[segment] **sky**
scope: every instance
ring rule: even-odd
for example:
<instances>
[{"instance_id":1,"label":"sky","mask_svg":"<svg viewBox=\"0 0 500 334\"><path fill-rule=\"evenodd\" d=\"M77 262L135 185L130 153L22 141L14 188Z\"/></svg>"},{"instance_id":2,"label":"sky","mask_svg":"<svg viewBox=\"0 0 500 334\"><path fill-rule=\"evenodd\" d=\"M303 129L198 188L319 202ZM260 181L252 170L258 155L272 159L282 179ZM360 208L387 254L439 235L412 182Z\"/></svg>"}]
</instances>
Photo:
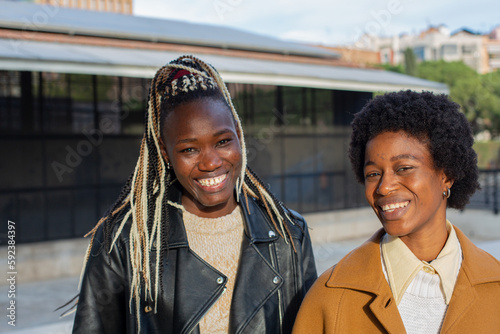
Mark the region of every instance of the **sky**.
<instances>
[{"instance_id":1,"label":"sky","mask_svg":"<svg viewBox=\"0 0 500 334\"><path fill-rule=\"evenodd\" d=\"M405 33L417 33L432 25L445 24L452 32L462 28L468 28L475 32L486 33L496 26L500 25L500 1L495 0L335 0L161 0L134 0L134 15L182 20L197 23L205 23L231 27L288 40L313 44L334 45L347 45L355 43L364 32L371 32L380 36L390 36Z\"/></svg>"}]
</instances>

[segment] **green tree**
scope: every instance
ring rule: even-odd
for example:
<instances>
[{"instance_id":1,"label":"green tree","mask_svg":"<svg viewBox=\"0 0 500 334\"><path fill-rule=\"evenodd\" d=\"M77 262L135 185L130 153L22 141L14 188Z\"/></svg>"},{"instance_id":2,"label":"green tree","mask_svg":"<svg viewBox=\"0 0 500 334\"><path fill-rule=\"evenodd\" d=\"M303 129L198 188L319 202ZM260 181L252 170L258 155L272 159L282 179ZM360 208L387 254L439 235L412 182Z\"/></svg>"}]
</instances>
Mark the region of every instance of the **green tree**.
<instances>
[{"instance_id":1,"label":"green tree","mask_svg":"<svg viewBox=\"0 0 500 334\"><path fill-rule=\"evenodd\" d=\"M380 64L376 66L383 69L384 69L388 71L400 73L404 74L405 72L405 70L403 66L401 65L381 64Z\"/></svg>"},{"instance_id":2,"label":"green tree","mask_svg":"<svg viewBox=\"0 0 500 334\"><path fill-rule=\"evenodd\" d=\"M432 61L422 62L418 67L418 76L425 79L440 82L445 83L451 88L458 80L463 79L465 80L472 79L478 76L477 72L476 72L471 68L466 65L462 62L454 61L456 62L446 62L443 60L438 61Z\"/></svg>"},{"instance_id":3,"label":"green tree","mask_svg":"<svg viewBox=\"0 0 500 334\"><path fill-rule=\"evenodd\" d=\"M473 78L457 80L450 89L450 98L461 105L462 110L472 125L474 130L476 133L484 130L489 130L493 135L496 131L494 122L496 114L499 114L500 110L500 100L499 96L494 94L488 87L483 77L479 75Z\"/></svg>"},{"instance_id":4,"label":"green tree","mask_svg":"<svg viewBox=\"0 0 500 334\"><path fill-rule=\"evenodd\" d=\"M454 101L461 105L462 110L471 123L475 133L488 129L493 136L498 136L500 127L500 72L481 75L460 61L450 62L441 61L427 62L421 63L418 68L418 76L424 79L445 83L447 84L450 90L450 98Z\"/></svg>"},{"instance_id":5,"label":"green tree","mask_svg":"<svg viewBox=\"0 0 500 334\"><path fill-rule=\"evenodd\" d=\"M405 67L404 65L405 73L409 75L416 76L418 72L418 68L416 56L412 48L408 48L404 51Z\"/></svg>"}]
</instances>

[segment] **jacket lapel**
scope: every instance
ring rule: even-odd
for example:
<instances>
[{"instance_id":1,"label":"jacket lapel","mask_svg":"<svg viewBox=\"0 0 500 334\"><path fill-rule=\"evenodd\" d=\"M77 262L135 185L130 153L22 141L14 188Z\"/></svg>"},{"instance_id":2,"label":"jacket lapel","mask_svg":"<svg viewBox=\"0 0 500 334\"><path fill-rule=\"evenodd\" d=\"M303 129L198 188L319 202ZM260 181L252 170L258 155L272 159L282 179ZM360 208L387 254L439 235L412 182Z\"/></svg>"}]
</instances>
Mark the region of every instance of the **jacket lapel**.
<instances>
[{"instance_id":1,"label":"jacket lapel","mask_svg":"<svg viewBox=\"0 0 500 334\"><path fill-rule=\"evenodd\" d=\"M496 261L492 256L487 254L476 246L456 227L454 227L462 249L463 260L462 264L453 293L443 324L441 332L445 333L452 329L464 315L469 308L477 301L477 296L474 288L476 285L495 282L500 282L500 270Z\"/></svg>"},{"instance_id":2,"label":"jacket lapel","mask_svg":"<svg viewBox=\"0 0 500 334\"><path fill-rule=\"evenodd\" d=\"M168 249L166 255L163 273L163 285L165 300L174 300L173 304L167 303L166 307L171 307L170 311L173 315L175 333L190 333L204 315L223 293L227 282L227 277L208 264L189 248L187 236L183 223L182 210L169 206ZM168 199L176 203L181 203L182 190L178 182L173 182L172 187Z\"/></svg>"},{"instance_id":3,"label":"jacket lapel","mask_svg":"<svg viewBox=\"0 0 500 334\"><path fill-rule=\"evenodd\" d=\"M283 283L283 279L280 275L276 267L272 242L278 238L277 232L272 229L267 217L253 200L249 199L248 204L251 212L249 213L244 202L241 206L243 211L245 223L245 235L242 242L241 253L233 295L234 300L244 300L244 302L232 303L231 309L230 330L231 333L238 333L244 330L245 328L255 315L257 311L261 309L265 302L274 296Z\"/></svg>"},{"instance_id":4,"label":"jacket lapel","mask_svg":"<svg viewBox=\"0 0 500 334\"><path fill-rule=\"evenodd\" d=\"M271 253L272 242L278 239L278 233L272 228L267 216L253 199L249 198L249 213L245 202L240 203L244 217L244 235L236 280L233 293L233 299L245 302L232 303L231 307L230 332L235 333L242 331L265 302L276 294L283 283L283 279L275 267ZM174 332L184 333L195 325L204 314L219 297L227 282L227 278L200 258L188 248L188 240L182 221L182 211L171 206L169 210L168 252L165 266L164 275L171 274L170 282L180 282L176 288L171 288L171 294L175 293L174 318L179 326ZM178 182L173 182L169 200L180 204L182 192ZM223 284L217 283L219 277L223 278ZM165 280L164 276L164 286L170 286ZM176 265L177 261L183 265Z\"/></svg>"},{"instance_id":5,"label":"jacket lapel","mask_svg":"<svg viewBox=\"0 0 500 334\"><path fill-rule=\"evenodd\" d=\"M360 291L374 295L374 298L368 306L372 314L389 333L405 333L405 329L402 321L394 298L382 270L380 248L380 238L385 233L383 229L379 229L370 239L357 249L347 255L337 265L330 278L326 283L327 287L348 289Z\"/></svg>"}]
</instances>

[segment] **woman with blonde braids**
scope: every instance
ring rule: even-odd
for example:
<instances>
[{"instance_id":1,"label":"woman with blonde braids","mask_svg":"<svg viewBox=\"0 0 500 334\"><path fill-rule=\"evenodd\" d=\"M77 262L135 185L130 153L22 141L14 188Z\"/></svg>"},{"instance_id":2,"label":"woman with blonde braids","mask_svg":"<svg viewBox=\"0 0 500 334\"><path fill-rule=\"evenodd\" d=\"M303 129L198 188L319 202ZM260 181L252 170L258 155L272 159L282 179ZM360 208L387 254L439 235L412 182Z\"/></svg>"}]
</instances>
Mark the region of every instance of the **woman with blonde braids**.
<instances>
[{"instance_id":1,"label":"woman with blonde braids","mask_svg":"<svg viewBox=\"0 0 500 334\"><path fill-rule=\"evenodd\" d=\"M241 124L225 84L213 67L192 56L183 56L161 68L152 81L144 135L136 168L115 204L90 233L91 240L87 254L73 332L84 333L290 333L303 296L316 278L316 270L306 223L300 215L288 209L272 195L246 163L244 136Z\"/></svg>"}]
</instances>

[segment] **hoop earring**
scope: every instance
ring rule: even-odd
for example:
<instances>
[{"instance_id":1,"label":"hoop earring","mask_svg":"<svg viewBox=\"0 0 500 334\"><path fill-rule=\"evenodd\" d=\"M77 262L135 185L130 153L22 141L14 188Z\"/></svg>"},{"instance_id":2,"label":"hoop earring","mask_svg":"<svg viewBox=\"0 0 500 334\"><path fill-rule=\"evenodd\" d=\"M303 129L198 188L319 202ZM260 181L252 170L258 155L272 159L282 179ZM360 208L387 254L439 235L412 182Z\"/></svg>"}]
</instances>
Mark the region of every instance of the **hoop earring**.
<instances>
[{"instance_id":1,"label":"hoop earring","mask_svg":"<svg viewBox=\"0 0 500 334\"><path fill-rule=\"evenodd\" d=\"M451 191L450 188L446 188L448 189L445 191L443 191L443 199L446 198L448 199L451 195Z\"/></svg>"}]
</instances>

